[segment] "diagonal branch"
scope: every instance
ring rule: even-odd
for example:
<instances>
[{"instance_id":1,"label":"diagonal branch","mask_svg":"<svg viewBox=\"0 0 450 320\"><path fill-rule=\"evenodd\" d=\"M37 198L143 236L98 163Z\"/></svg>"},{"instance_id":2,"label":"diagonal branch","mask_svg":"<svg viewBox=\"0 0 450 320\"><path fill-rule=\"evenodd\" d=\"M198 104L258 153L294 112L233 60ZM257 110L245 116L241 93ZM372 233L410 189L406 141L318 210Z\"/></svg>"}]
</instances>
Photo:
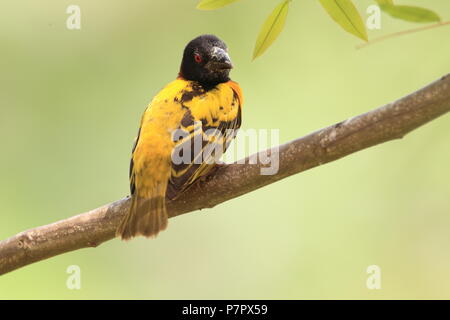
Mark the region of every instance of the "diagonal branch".
<instances>
[{"instance_id":1,"label":"diagonal branch","mask_svg":"<svg viewBox=\"0 0 450 320\"><path fill-rule=\"evenodd\" d=\"M261 164L249 164L249 159L243 164L232 164L222 167L212 176L205 181L199 181L176 200L167 202L170 217L205 208L209 208L257 189L292 175L331 161L338 159L355 152L390 140L401 138L406 134L426 123L450 111L450 74L423 88L403 98L379 108L315 132L270 150L269 153L278 153L279 163L279 172L275 175L260 175L260 169L265 166ZM129 207L128 197L118 201L79 215L44 226L28 230L0 242L0 275L38 261L43 260L67 252L88 247L95 247L104 242L114 238L116 226ZM249 157L257 157L257 153Z\"/></svg>"}]
</instances>

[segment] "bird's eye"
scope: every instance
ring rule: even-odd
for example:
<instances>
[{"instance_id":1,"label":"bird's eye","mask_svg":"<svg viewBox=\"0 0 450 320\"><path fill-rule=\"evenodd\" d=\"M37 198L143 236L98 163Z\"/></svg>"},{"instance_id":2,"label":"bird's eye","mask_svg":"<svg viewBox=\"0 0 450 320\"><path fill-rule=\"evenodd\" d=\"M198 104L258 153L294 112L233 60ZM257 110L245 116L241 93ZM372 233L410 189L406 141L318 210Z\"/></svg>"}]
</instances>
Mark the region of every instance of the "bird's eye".
<instances>
[{"instance_id":1,"label":"bird's eye","mask_svg":"<svg viewBox=\"0 0 450 320\"><path fill-rule=\"evenodd\" d=\"M194 58L197 63L201 63L202 62L202 58L201 55L196 53L194 56Z\"/></svg>"}]
</instances>

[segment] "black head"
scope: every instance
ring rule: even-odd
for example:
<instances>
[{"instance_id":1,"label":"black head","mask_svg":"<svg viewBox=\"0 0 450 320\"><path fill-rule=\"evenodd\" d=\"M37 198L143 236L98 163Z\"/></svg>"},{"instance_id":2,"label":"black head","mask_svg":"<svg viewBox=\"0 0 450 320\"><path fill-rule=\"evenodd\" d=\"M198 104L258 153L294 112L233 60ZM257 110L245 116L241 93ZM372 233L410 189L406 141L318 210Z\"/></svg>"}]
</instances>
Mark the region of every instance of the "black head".
<instances>
[{"instance_id":1,"label":"black head","mask_svg":"<svg viewBox=\"0 0 450 320\"><path fill-rule=\"evenodd\" d=\"M189 42L185 48L180 70L180 76L187 80L197 81L203 85L210 86L214 86L220 83L226 82L230 80L229 73L233 66L229 57L226 44L214 35L202 35Z\"/></svg>"}]
</instances>

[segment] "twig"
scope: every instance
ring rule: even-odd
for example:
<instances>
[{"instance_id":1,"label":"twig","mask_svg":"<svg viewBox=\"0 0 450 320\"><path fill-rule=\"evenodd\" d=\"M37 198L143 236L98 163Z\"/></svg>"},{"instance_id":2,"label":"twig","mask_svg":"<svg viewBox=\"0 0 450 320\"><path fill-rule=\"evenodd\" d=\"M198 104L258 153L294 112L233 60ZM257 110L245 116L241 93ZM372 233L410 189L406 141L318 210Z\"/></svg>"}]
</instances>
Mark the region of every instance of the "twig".
<instances>
[{"instance_id":1,"label":"twig","mask_svg":"<svg viewBox=\"0 0 450 320\"><path fill-rule=\"evenodd\" d=\"M428 25L412 29L410 29L382 36L356 46L357 49L361 49L370 45L376 43L392 38L409 34L436 28L444 26L450 25L450 21L445 21L447 22L440 22L436 24Z\"/></svg>"}]
</instances>

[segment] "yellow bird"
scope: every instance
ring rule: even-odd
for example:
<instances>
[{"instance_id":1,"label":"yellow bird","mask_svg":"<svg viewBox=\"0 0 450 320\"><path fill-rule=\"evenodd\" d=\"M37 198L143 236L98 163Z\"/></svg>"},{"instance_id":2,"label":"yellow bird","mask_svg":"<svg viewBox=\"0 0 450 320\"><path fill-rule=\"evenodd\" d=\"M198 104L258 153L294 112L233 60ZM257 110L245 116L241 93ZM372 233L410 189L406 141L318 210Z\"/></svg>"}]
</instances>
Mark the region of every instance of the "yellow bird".
<instances>
[{"instance_id":1,"label":"yellow bird","mask_svg":"<svg viewBox=\"0 0 450 320\"><path fill-rule=\"evenodd\" d=\"M185 48L178 77L161 90L152 100L143 115L138 135L133 148L130 169L131 207L116 231L116 235L126 240L139 235L153 237L166 228L168 223L168 216L165 203L167 199L174 199L189 187L200 177L209 173L236 134L241 124L241 113L243 101L242 91L238 84L230 80L229 75L232 65L226 44L214 35L202 35L189 42Z\"/></svg>"}]
</instances>

